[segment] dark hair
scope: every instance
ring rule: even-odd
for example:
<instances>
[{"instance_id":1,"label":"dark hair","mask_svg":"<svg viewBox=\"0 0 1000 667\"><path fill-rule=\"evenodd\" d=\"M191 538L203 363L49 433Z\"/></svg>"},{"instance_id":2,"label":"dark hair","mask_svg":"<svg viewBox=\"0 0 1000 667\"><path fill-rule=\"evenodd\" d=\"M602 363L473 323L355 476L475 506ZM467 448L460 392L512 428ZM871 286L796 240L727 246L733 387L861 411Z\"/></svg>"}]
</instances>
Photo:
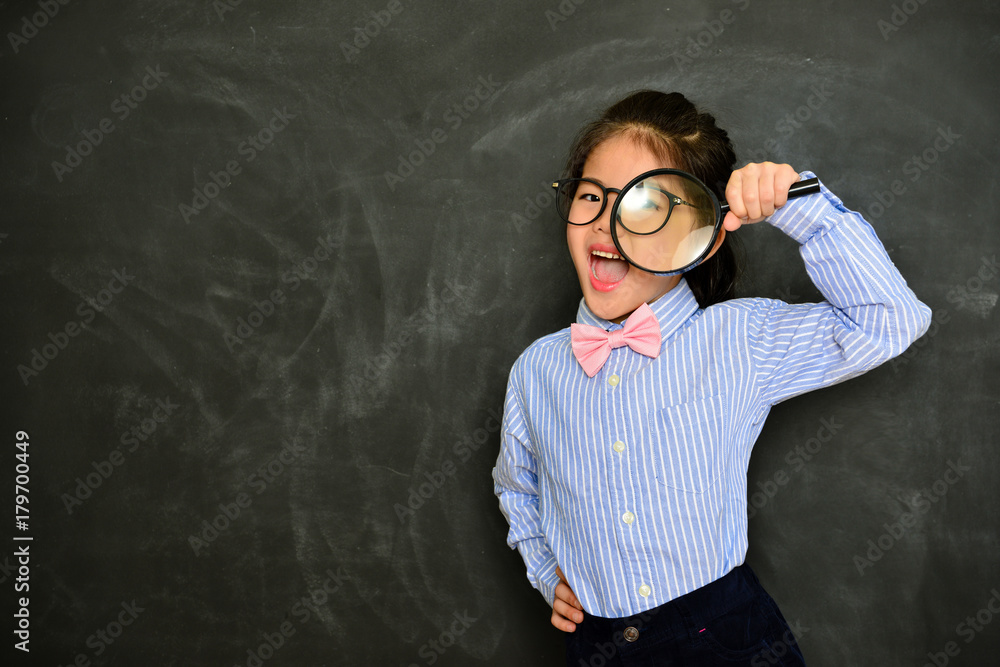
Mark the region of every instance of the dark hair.
<instances>
[{"instance_id":1,"label":"dark hair","mask_svg":"<svg viewBox=\"0 0 1000 667\"><path fill-rule=\"evenodd\" d=\"M737 160L727 133L718 127L712 114L700 112L683 94L643 90L630 95L606 109L602 116L583 128L572 146L566 168L567 177L581 177L586 160L592 151L605 140L619 136L629 137L675 167L693 174L714 191L720 200L724 200L724 191ZM727 234L720 248L713 256L684 275L699 304L703 308L734 297L742 265L736 239Z\"/></svg>"}]
</instances>

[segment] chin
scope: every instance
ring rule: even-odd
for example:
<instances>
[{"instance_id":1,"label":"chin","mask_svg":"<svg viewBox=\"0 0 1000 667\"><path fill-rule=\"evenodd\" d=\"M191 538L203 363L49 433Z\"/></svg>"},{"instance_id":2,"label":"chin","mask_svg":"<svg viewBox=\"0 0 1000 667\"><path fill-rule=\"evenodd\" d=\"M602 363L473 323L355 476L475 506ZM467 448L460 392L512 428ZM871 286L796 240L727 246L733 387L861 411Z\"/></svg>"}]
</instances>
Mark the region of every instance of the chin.
<instances>
[{"instance_id":1,"label":"chin","mask_svg":"<svg viewBox=\"0 0 1000 667\"><path fill-rule=\"evenodd\" d=\"M618 298L615 294L585 290L584 294L587 305L596 316L609 321L616 321L626 318L644 302L638 298L630 299Z\"/></svg>"},{"instance_id":2,"label":"chin","mask_svg":"<svg viewBox=\"0 0 1000 667\"><path fill-rule=\"evenodd\" d=\"M676 286L680 281L680 276L670 276L668 277L657 277L656 281L648 284L644 282L638 285L631 283L620 284L611 290L590 289L589 279L587 284L582 285L585 301L592 312L597 316L608 321L619 322L625 319L644 303L651 303L660 298ZM626 280L632 277L627 275Z\"/></svg>"}]
</instances>

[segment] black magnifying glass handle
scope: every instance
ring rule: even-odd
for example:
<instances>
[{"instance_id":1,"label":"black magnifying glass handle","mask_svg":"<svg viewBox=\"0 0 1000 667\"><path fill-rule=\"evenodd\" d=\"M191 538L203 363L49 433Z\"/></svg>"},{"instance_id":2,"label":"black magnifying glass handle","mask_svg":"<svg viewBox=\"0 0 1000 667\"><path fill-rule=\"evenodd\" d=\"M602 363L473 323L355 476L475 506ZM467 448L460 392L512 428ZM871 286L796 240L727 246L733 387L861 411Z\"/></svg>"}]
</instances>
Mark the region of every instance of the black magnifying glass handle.
<instances>
[{"instance_id":1,"label":"black magnifying glass handle","mask_svg":"<svg viewBox=\"0 0 1000 667\"><path fill-rule=\"evenodd\" d=\"M819 179L815 177L793 183L788 192L787 199L792 199L815 194L820 192ZM729 204L726 202L720 202L721 213L723 217L729 210Z\"/></svg>"}]
</instances>

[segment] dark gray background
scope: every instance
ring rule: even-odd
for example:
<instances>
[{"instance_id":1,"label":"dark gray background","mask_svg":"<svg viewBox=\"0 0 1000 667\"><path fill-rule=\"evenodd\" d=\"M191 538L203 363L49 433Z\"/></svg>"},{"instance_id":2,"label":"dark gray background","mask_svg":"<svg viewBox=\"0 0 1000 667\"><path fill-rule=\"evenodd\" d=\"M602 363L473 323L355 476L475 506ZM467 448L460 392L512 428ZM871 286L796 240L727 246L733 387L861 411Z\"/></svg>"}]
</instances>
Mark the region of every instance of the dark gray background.
<instances>
[{"instance_id":1,"label":"dark gray background","mask_svg":"<svg viewBox=\"0 0 1000 667\"><path fill-rule=\"evenodd\" d=\"M140 1L63 4L26 43L12 38L39 9L38 3L2 3L2 221L0 225L4 499L12 498L16 430L30 433L30 502L32 654L16 664L69 664L80 654L98 665L239 665L287 620L294 631L265 665L560 665L562 640L506 538L490 477L500 438L494 425L511 362L534 339L570 323L580 294L554 214L525 200L544 197L580 124L634 88L678 89L716 114L745 159L768 158L815 171L850 207L866 213L911 287L935 311L933 328L906 357L842 385L794 399L774 409L750 463L750 487L785 480L751 518L749 561L795 627L810 665L921 665L955 641L953 665L990 665L1000 649L1000 617L971 634L958 625L984 608L1000 585L997 296L997 211L1000 7L997 2L580 2L461 3L400 1L386 26L383 2L269 2L247 0L224 12L220 3ZM745 293L803 301L816 299L793 242L764 225L741 232L750 258ZM135 278L57 351L56 341L123 268ZM241 171L189 222L180 211L232 159ZM243 492L250 505L197 554L190 540ZM168 399L179 407L132 452L120 440ZM53 168L106 118L115 126L69 174ZM109 647L90 637L132 601L143 610ZM276 109L294 116L251 161L239 144L269 125ZM394 188L385 178L437 130L442 143ZM240 344L225 341L278 288L285 299ZM123 119L113 101L141 84L149 66L166 74ZM13 627L13 541L1 552L6 642ZM79 504L66 501L117 449L120 464ZM295 605L330 577L344 580L306 621ZM840 426L807 462L795 463L795 451L818 435L824 419ZM482 79L493 83L489 98L464 118L448 111L474 94ZM401 520L396 509L427 480L424 504ZM52 358L24 383L21 371L43 347ZM889 549L867 568L857 564L880 539ZM950 461L972 468L953 484L942 481ZM367 25L372 36L348 59L344 49ZM909 511L916 522L894 537L889 530ZM321 238L333 249L324 261L310 262Z\"/></svg>"}]
</instances>

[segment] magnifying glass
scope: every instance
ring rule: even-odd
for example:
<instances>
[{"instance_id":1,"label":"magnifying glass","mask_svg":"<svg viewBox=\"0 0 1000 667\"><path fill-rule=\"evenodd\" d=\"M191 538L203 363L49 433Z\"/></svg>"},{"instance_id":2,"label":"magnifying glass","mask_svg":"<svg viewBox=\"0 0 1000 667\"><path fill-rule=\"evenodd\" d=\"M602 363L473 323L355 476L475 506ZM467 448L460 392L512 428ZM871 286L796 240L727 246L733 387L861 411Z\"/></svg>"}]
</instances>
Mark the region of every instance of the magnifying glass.
<instances>
[{"instance_id":1,"label":"magnifying glass","mask_svg":"<svg viewBox=\"0 0 1000 667\"><path fill-rule=\"evenodd\" d=\"M603 213L609 191L618 193L611 212L611 235L621 257L639 269L659 275L671 275L684 272L698 265L711 251L719 235L725 215L729 209L728 204L720 201L708 187L693 175L676 169L663 168L641 173L620 190L609 188L589 179L567 179L553 184L558 189L557 204L561 216L571 224L589 224ZM788 200L820 192L818 179L813 178L793 184L788 193Z\"/></svg>"},{"instance_id":2,"label":"magnifying glass","mask_svg":"<svg viewBox=\"0 0 1000 667\"><path fill-rule=\"evenodd\" d=\"M679 170L663 168L647 172L636 177L623 188L611 211L611 232L614 243L623 258L639 269L659 275L677 274L693 268L707 256L716 242L729 206L719 200L707 186L694 176ZM788 193L788 200L820 192L818 179L812 178L793 184Z\"/></svg>"}]
</instances>

